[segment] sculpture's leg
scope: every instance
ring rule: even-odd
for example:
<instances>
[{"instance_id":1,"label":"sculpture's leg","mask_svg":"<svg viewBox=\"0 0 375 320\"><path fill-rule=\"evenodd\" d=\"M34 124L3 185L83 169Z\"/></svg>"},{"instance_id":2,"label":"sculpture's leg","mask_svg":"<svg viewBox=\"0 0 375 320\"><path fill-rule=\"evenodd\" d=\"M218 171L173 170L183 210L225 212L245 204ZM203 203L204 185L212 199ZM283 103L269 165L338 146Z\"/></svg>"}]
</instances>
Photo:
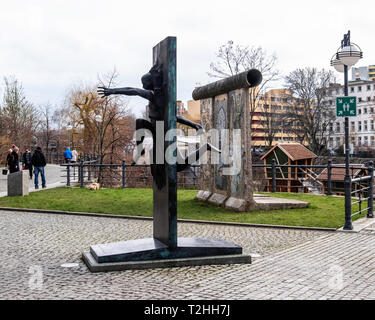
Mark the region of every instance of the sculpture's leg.
<instances>
[{"instance_id":1,"label":"sculpture's leg","mask_svg":"<svg viewBox=\"0 0 375 320\"><path fill-rule=\"evenodd\" d=\"M198 130L202 129L202 126L199 124L192 121L181 116L176 116L177 122L181 124L186 125L192 128L193 128L198 131Z\"/></svg>"},{"instance_id":2,"label":"sculpture's leg","mask_svg":"<svg viewBox=\"0 0 375 320\"><path fill-rule=\"evenodd\" d=\"M146 134L146 130L149 130L151 133L154 140L155 134L155 130L151 123L148 121L144 119L137 119L136 122L136 154L133 159L133 161L131 165L135 165L138 160L145 152L143 145L142 145Z\"/></svg>"},{"instance_id":3,"label":"sculpture's leg","mask_svg":"<svg viewBox=\"0 0 375 320\"><path fill-rule=\"evenodd\" d=\"M200 157L208 151L215 151L220 153L220 150L208 143L207 143L201 147L187 156L182 164L177 163L177 172L183 171L185 169L198 160L199 160Z\"/></svg>"}]
</instances>

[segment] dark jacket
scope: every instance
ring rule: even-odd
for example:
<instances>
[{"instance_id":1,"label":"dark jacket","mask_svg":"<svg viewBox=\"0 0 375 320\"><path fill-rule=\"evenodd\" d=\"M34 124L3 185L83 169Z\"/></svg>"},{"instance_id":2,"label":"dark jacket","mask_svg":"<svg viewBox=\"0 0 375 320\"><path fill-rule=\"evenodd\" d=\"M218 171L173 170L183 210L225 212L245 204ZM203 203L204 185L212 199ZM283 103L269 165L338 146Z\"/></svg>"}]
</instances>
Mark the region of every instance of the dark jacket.
<instances>
[{"instance_id":1,"label":"dark jacket","mask_svg":"<svg viewBox=\"0 0 375 320\"><path fill-rule=\"evenodd\" d=\"M46 166L46 160L44 155L41 150L36 149L33 154L31 160L32 165L36 167L42 167Z\"/></svg>"},{"instance_id":2,"label":"dark jacket","mask_svg":"<svg viewBox=\"0 0 375 320\"><path fill-rule=\"evenodd\" d=\"M30 167L31 163L31 160L32 156L31 152L25 152L23 155L23 163L26 169Z\"/></svg>"},{"instance_id":3,"label":"dark jacket","mask_svg":"<svg viewBox=\"0 0 375 320\"><path fill-rule=\"evenodd\" d=\"M11 172L14 172L19 170L19 166L18 155L17 153L13 151L11 155L7 158L7 163L9 167Z\"/></svg>"}]
</instances>

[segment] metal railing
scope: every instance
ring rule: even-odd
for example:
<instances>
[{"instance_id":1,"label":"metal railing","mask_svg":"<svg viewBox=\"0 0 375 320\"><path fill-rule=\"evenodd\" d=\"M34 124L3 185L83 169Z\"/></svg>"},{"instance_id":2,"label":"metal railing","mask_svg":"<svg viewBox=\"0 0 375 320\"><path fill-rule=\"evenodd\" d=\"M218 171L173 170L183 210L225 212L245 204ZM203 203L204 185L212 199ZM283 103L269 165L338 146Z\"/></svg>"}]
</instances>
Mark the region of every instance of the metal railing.
<instances>
[{"instance_id":1,"label":"metal railing","mask_svg":"<svg viewBox=\"0 0 375 320\"><path fill-rule=\"evenodd\" d=\"M373 194L374 182L374 172L373 165L372 161L367 168L368 172L368 176L359 177L351 180L352 186L357 183L357 189L353 191L353 186L351 193L351 217L362 214L363 212L367 212L367 218L373 218L373 200L374 192ZM353 213L353 206L358 205L358 210ZM356 193L357 197L353 197ZM356 201L352 202L354 198ZM365 205L365 208L362 206Z\"/></svg>"},{"instance_id":2,"label":"metal railing","mask_svg":"<svg viewBox=\"0 0 375 320\"><path fill-rule=\"evenodd\" d=\"M85 161L81 160L77 163L69 163L61 164L61 166L66 167L66 186L70 186L74 183L79 183L80 188L84 188L86 183L91 183L95 180L105 187L118 187L122 188L133 187L152 187L152 177L150 165L134 165L128 164L124 161L120 164L102 164L98 163L98 160L92 161ZM178 186L184 188L194 188L198 185L199 171L199 165L192 165L190 168L178 173ZM76 180L75 172L77 172L77 178Z\"/></svg>"}]
</instances>

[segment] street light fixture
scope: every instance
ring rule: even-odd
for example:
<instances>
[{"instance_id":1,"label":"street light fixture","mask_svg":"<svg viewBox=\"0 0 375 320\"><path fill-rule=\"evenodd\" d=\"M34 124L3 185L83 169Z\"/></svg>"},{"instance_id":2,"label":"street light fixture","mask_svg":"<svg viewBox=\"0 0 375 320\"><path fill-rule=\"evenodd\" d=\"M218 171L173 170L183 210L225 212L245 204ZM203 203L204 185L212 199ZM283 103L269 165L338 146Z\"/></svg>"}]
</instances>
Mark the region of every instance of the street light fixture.
<instances>
[{"instance_id":1,"label":"street light fixture","mask_svg":"<svg viewBox=\"0 0 375 320\"><path fill-rule=\"evenodd\" d=\"M350 31L347 32L341 42L341 46L331 60L331 65L339 72L344 73L344 96L347 97L348 95L348 69L354 65L363 57L363 53L358 45L350 42ZM349 120L348 116L345 116L345 177L344 181L345 187L345 224L343 228L345 230L353 230L351 215L351 181L349 169L350 164L349 157L350 150L349 149Z\"/></svg>"}]
</instances>

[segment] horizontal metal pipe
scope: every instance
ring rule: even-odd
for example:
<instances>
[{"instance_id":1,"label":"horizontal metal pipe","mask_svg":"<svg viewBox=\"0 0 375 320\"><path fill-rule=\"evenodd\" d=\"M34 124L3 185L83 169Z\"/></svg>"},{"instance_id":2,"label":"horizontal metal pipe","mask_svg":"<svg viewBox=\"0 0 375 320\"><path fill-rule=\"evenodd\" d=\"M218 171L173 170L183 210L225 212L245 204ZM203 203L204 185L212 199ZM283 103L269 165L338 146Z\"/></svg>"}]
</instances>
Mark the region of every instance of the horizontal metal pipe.
<instances>
[{"instance_id":1,"label":"horizontal metal pipe","mask_svg":"<svg viewBox=\"0 0 375 320\"><path fill-rule=\"evenodd\" d=\"M361 177L353 179L352 178L352 182L356 182L368 180L372 178L371 176L362 176L364 177Z\"/></svg>"},{"instance_id":2,"label":"horizontal metal pipe","mask_svg":"<svg viewBox=\"0 0 375 320\"><path fill-rule=\"evenodd\" d=\"M204 86L198 87L193 90L192 96L194 100L204 99L217 96L221 94L227 93L233 90L244 88L255 87L261 83L262 79L262 75L260 71L256 69L252 69L247 71L246 71L230 77L214 82Z\"/></svg>"}]
</instances>

